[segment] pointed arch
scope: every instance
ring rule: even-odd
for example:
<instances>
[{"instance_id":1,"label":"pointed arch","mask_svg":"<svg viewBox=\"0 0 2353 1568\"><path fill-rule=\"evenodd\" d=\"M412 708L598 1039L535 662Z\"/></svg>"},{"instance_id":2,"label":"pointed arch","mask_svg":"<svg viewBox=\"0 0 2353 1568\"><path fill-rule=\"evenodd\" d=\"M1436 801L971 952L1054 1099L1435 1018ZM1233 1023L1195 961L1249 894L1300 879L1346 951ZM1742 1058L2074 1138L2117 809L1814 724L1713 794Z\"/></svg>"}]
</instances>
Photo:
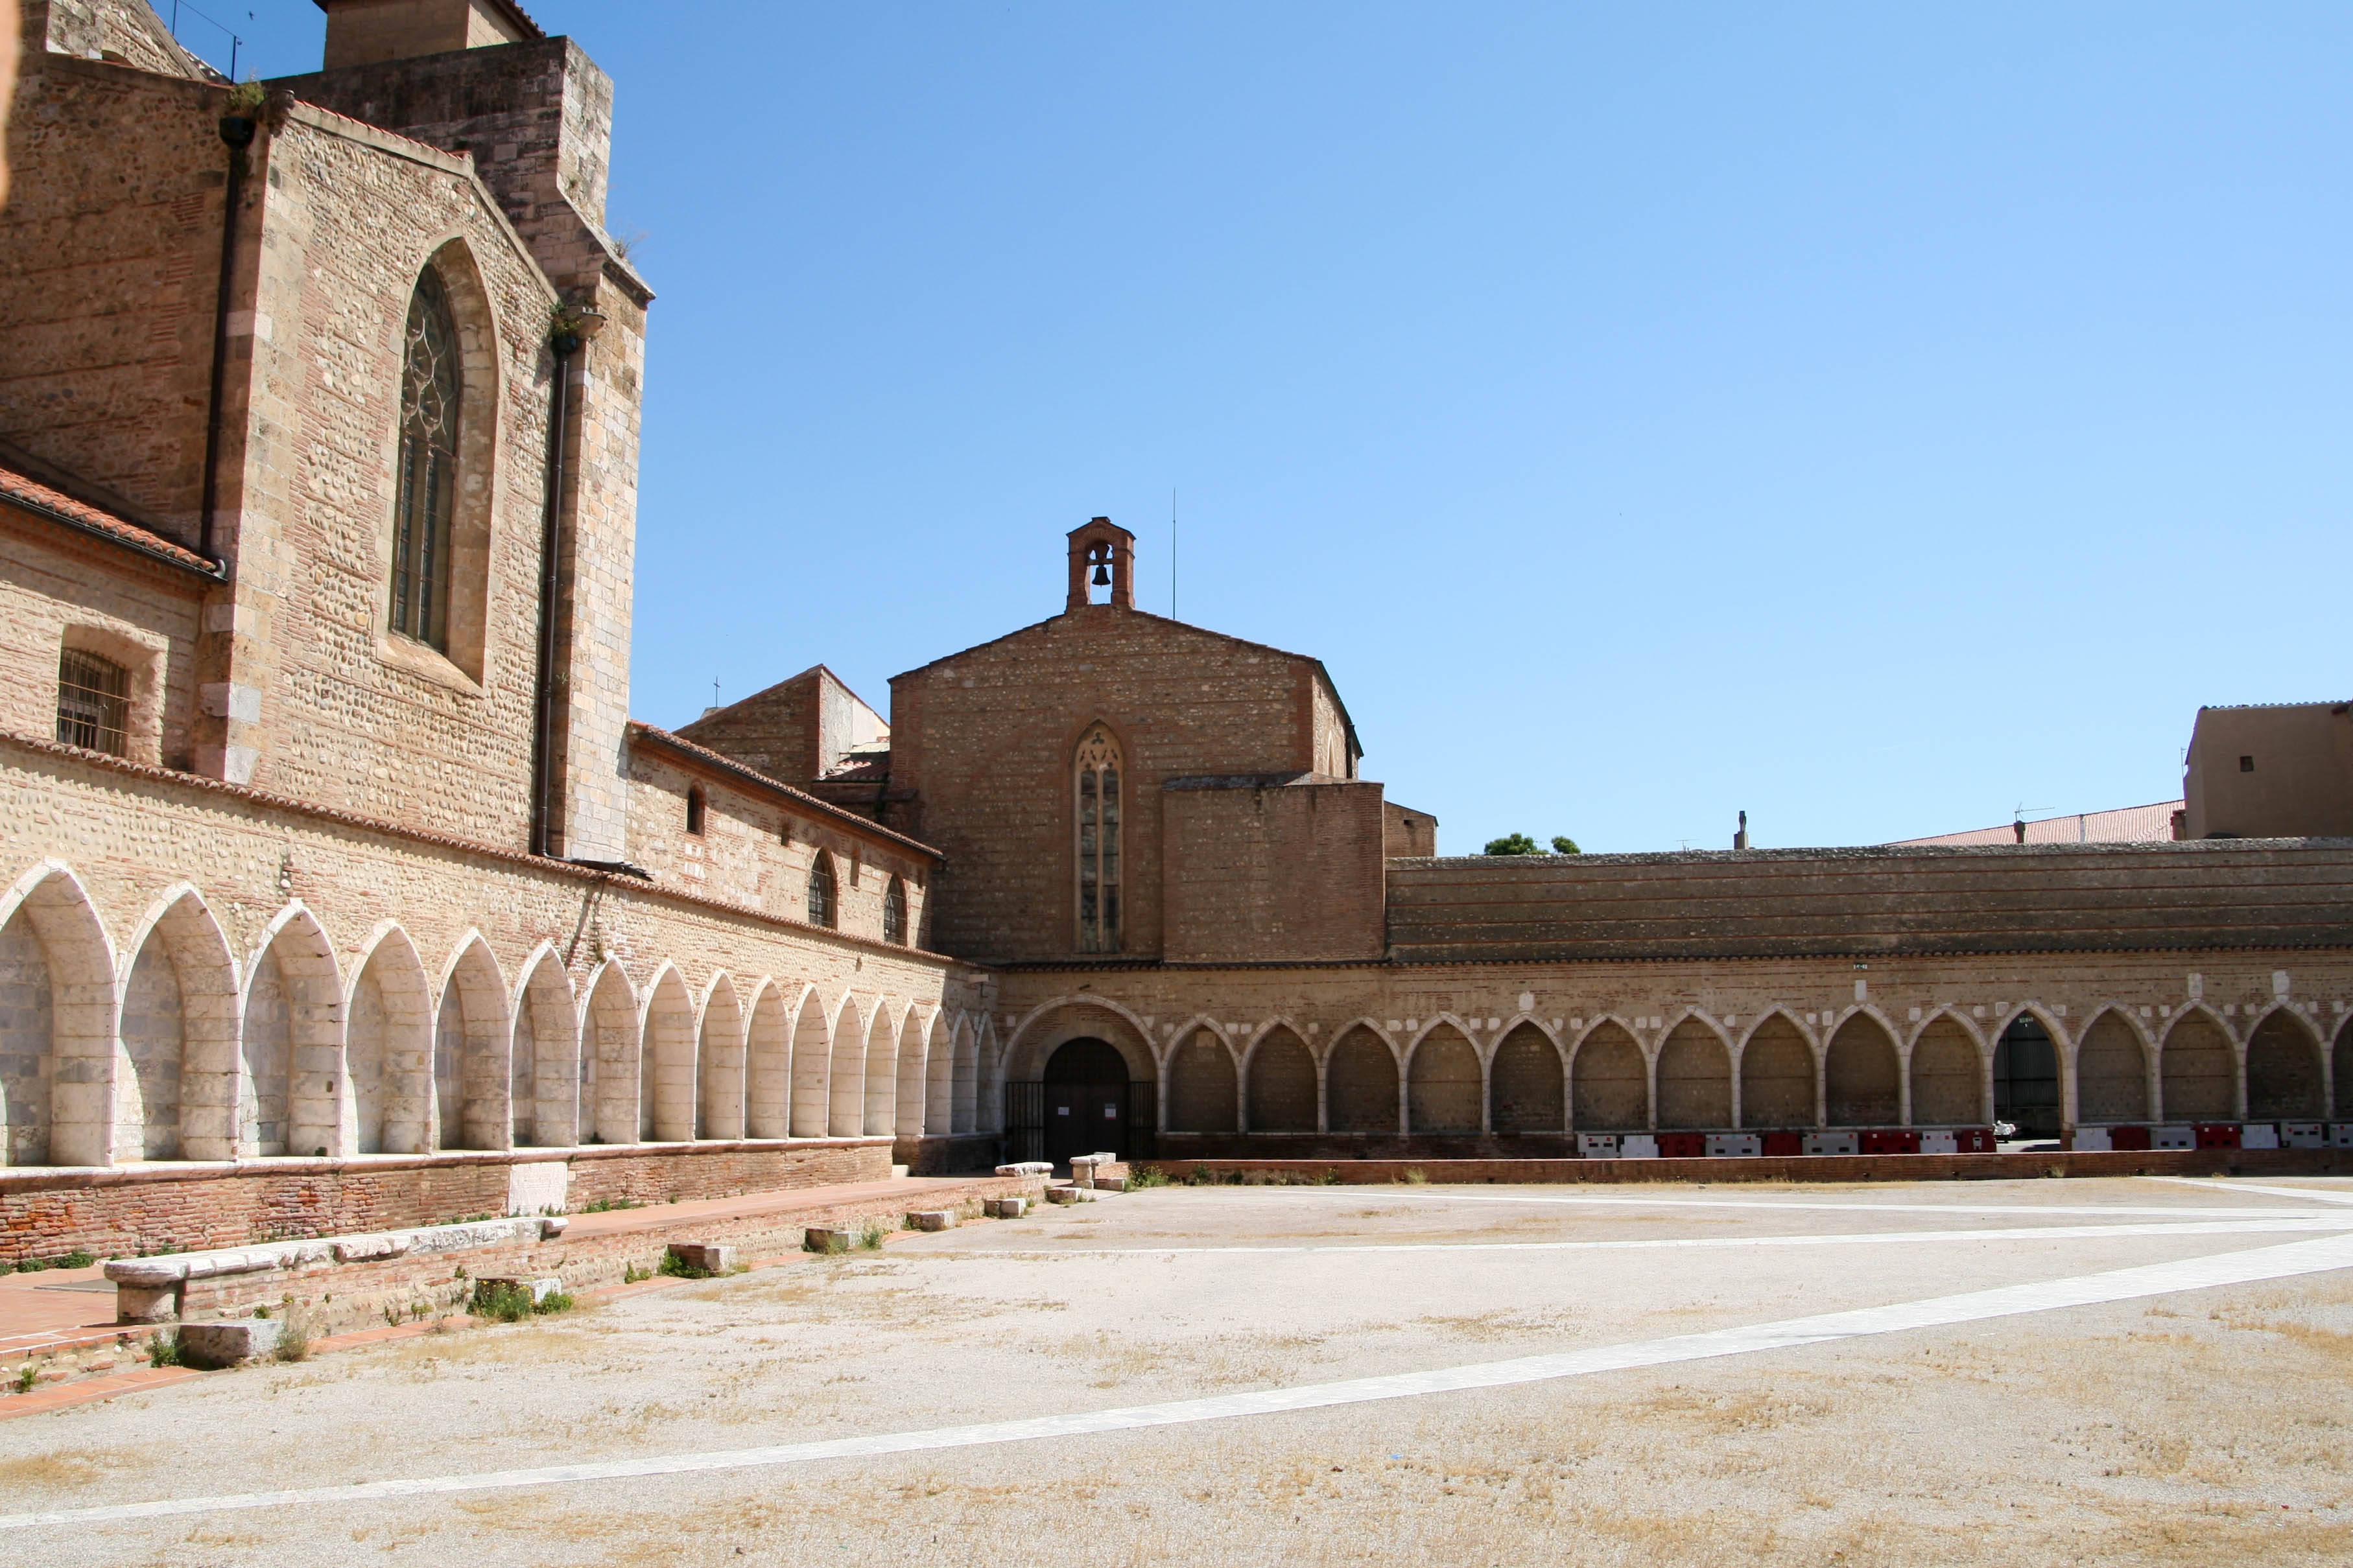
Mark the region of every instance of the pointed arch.
<instances>
[{"instance_id":1,"label":"pointed arch","mask_svg":"<svg viewBox=\"0 0 2353 1568\"><path fill-rule=\"evenodd\" d=\"M1260 1032L1247 1053L1243 1072L1247 1091L1241 1109L1242 1125L1249 1131L1314 1132L1318 1128L1317 1066L1303 1037L1287 1023L1277 1021Z\"/></svg>"},{"instance_id":2,"label":"pointed arch","mask_svg":"<svg viewBox=\"0 0 2353 1568\"><path fill-rule=\"evenodd\" d=\"M1489 1069L1488 1126L1495 1132L1564 1132L1567 1127L1567 1063L1552 1034L1535 1020L1524 1018L1511 1024L1496 1047Z\"/></svg>"},{"instance_id":3,"label":"pointed arch","mask_svg":"<svg viewBox=\"0 0 2353 1568\"><path fill-rule=\"evenodd\" d=\"M953 1073L955 1060L967 1049L967 1037L973 1027L969 1015L959 1014L950 1026L944 1049L935 1049L926 1066L924 1102L924 1124L927 1136L948 1135L953 1124Z\"/></svg>"},{"instance_id":4,"label":"pointed arch","mask_svg":"<svg viewBox=\"0 0 2353 1568\"><path fill-rule=\"evenodd\" d=\"M1831 1126L1896 1126L1901 1121L1901 1068L1893 1031L1874 1010L1859 1007L1849 1014L1831 1033L1823 1065L1826 1123Z\"/></svg>"},{"instance_id":5,"label":"pointed arch","mask_svg":"<svg viewBox=\"0 0 2353 1568\"><path fill-rule=\"evenodd\" d=\"M771 977L759 984L747 1019L747 1074L745 1089L745 1134L751 1138L779 1139L790 1136L792 1017L784 984Z\"/></svg>"},{"instance_id":6,"label":"pointed arch","mask_svg":"<svg viewBox=\"0 0 2353 1568\"><path fill-rule=\"evenodd\" d=\"M353 1153L421 1153L435 1147L434 1067L436 1016L430 979L413 941L397 923L381 921L364 947L348 998L344 1085L337 1114L348 1131L347 1149Z\"/></svg>"},{"instance_id":7,"label":"pointed arch","mask_svg":"<svg viewBox=\"0 0 2353 1568\"><path fill-rule=\"evenodd\" d=\"M828 1122L829 1137L862 1136L864 1122L865 1068L870 1026L881 1011L881 998L866 999L854 994L846 996L834 1022L832 1059L830 1063Z\"/></svg>"},{"instance_id":8,"label":"pointed arch","mask_svg":"<svg viewBox=\"0 0 2353 1568\"><path fill-rule=\"evenodd\" d=\"M2015 1124L2021 1137L2057 1137L2068 1123L2065 1097L2068 1037L2054 1011L2029 1002L2010 1010L2007 1018L1994 1029L1990 1072L1994 1116Z\"/></svg>"},{"instance_id":9,"label":"pointed arch","mask_svg":"<svg viewBox=\"0 0 2353 1568\"><path fill-rule=\"evenodd\" d=\"M1913 1041L1908 1063L1911 1125L1931 1127L1976 1125L1989 1122L1989 1060L1974 1028L1950 1008L1941 1008L1922 1026Z\"/></svg>"},{"instance_id":10,"label":"pointed arch","mask_svg":"<svg viewBox=\"0 0 2353 1568\"><path fill-rule=\"evenodd\" d=\"M514 1020L510 1078L510 1147L569 1147L580 1142L582 1064L578 1007L570 977L552 943L544 941L523 962L523 977L512 1001Z\"/></svg>"},{"instance_id":11,"label":"pointed arch","mask_svg":"<svg viewBox=\"0 0 2353 1568\"><path fill-rule=\"evenodd\" d=\"M495 471L501 357L495 310L472 253L462 237L442 243L420 267L402 322L398 358L402 367L400 420L394 447L393 506L385 524L383 562L386 570L381 624L392 634L434 648L477 682L484 679L493 485L483 480Z\"/></svg>"},{"instance_id":12,"label":"pointed arch","mask_svg":"<svg viewBox=\"0 0 2353 1568\"><path fill-rule=\"evenodd\" d=\"M1662 1042L1656 1066L1657 1126L1662 1129L1688 1130L1729 1129L1734 1123L1732 1057L1729 1042L1718 1025L1694 1010L1677 1021Z\"/></svg>"},{"instance_id":13,"label":"pointed arch","mask_svg":"<svg viewBox=\"0 0 2353 1568\"><path fill-rule=\"evenodd\" d=\"M2170 1121L2226 1121L2237 1116L2239 1078L2236 1047L2220 1017L2202 1004L2194 1004L2177 1016L2167 1030L2159 1051L2160 1104L2158 1114Z\"/></svg>"},{"instance_id":14,"label":"pointed arch","mask_svg":"<svg viewBox=\"0 0 2353 1568\"><path fill-rule=\"evenodd\" d=\"M683 976L676 964L665 959L646 991L642 1028L645 1056L640 1110L641 1138L661 1142L690 1142L693 1139L698 1105L696 1006Z\"/></svg>"},{"instance_id":15,"label":"pointed arch","mask_svg":"<svg viewBox=\"0 0 2353 1568\"><path fill-rule=\"evenodd\" d=\"M641 1079L643 1075L640 1004L618 959L606 959L591 975L582 1016L583 1056L586 1080L583 1090L586 1141L599 1143L631 1143L640 1140Z\"/></svg>"},{"instance_id":16,"label":"pointed arch","mask_svg":"<svg viewBox=\"0 0 2353 1568\"><path fill-rule=\"evenodd\" d=\"M1414 1135L1477 1133L1484 1130L1485 1083L1483 1064L1469 1033L1452 1015L1443 1015L1427 1026L1409 1049L1405 1073L1409 1129Z\"/></svg>"},{"instance_id":17,"label":"pointed arch","mask_svg":"<svg viewBox=\"0 0 2353 1568\"><path fill-rule=\"evenodd\" d=\"M30 869L0 900L0 1115L5 1115L6 1164L111 1164L113 1152L112 1105L117 1003L115 954L102 922L79 877L61 861L48 860Z\"/></svg>"},{"instance_id":18,"label":"pointed arch","mask_svg":"<svg viewBox=\"0 0 2353 1568\"><path fill-rule=\"evenodd\" d=\"M2143 1123L2152 1118L2149 1091L2149 1043L2138 1024L2123 1008L2110 1006L2101 1009L2083 1031L2074 1054L2077 1124L2091 1125Z\"/></svg>"},{"instance_id":19,"label":"pointed arch","mask_svg":"<svg viewBox=\"0 0 2353 1568\"><path fill-rule=\"evenodd\" d=\"M951 1130L956 1134L971 1134L979 1131L979 1087L984 1062L994 1057L996 1041L993 1021L983 1014L976 1027L968 1033L963 1047L955 1056L951 1080Z\"/></svg>"},{"instance_id":20,"label":"pointed arch","mask_svg":"<svg viewBox=\"0 0 2353 1568\"><path fill-rule=\"evenodd\" d=\"M247 969L240 1069L238 1148L245 1155L343 1153L339 1082L343 1077L343 995L340 970L330 941L314 915L297 900L283 909L266 929L259 956Z\"/></svg>"},{"instance_id":21,"label":"pointed arch","mask_svg":"<svg viewBox=\"0 0 2353 1568\"><path fill-rule=\"evenodd\" d=\"M1011 1050L1009 1042L997 1032L993 1017L987 1017L979 1037L975 1081L976 1100L973 1131L1003 1133L1006 1130L1006 1104L1005 1087L1010 1068ZM1144 1046L1145 1059L1149 1063L1151 1056L1148 1039Z\"/></svg>"},{"instance_id":22,"label":"pointed arch","mask_svg":"<svg viewBox=\"0 0 2353 1568\"><path fill-rule=\"evenodd\" d=\"M928 1106L927 1085L931 1058L941 1047L945 1035L944 1009L923 1010L911 1007L905 1018L899 1049L894 1131L900 1138L918 1138L925 1135Z\"/></svg>"},{"instance_id":23,"label":"pointed arch","mask_svg":"<svg viewBox=\"0 0 2353 1568\"><path fill-rule=\"evenodd\" d=\"M2281 1004L2263 1016L2249 1034L2245 1060L2245 1101L2247 1117L2255 1121L2324 1119L2328 1113L2323 1041L2298 1013Z\"/></svg>"},{"instance_id":24,"label":"pointed arch","mask_svg":"<svg viewBox=\"0 0 2353 1568\"><path fill-rule=\"evenodd\" d=\"M1637 1037L1628 1025L1613 1017L1597 1021L1579 1039L1571 1060L1571 1104L1573 1126L1585 1131L1642 1131L1651 1126L1649 1068Z\"/></svg>"},{"instance_id":25,"label":"pointed arch","mask_svg":"<svg viewBox=\"0 0 2353 1568\"><path fill-rule=\"evenodd\" d=\"M792 1054L792 1136L805 1138L822 1138L829 1135L829 1080L834 1030L840 1005L829 1010L813 987L804 992L796 1014Z\"/></svg>"},{"instance_id":26,"label":"pointed arch","mask_svg":"<svg viewBox=\"0 0 2353 1568\"><path fill-rule=\"evenodd\" d=\"M696 1103L693 1136L700 1139L741 1139L744 1133L746 1056L745 1016L732 976L723 970L713 974L699 1005L696 1029Z\"/></svg>"},{"instance_id":27,"label":"pointed arch","mask_svg":"<svg viewBox=\"0 0 2353 1568\"><path fill-rule=\"evenodd\" d=\"M1359 1019L1345 1026L1335 1038L1324 1063L1327 1123L1331 1131L1394 1134L1401 1130L1400 1080L1397 1053L1390 1042L1369 1019Z\"/></svg>"},{"instance_id":28,"label":"pointed arch","mask_svg":"<svg viewBox=\"0 0 2353 1568\"><path fill-rule=\"evenodd\" d=\"M1168 1127L1173 1131L1234 1132L1238 1128L1239 1100L1234 1058L1221 1033L1205 1026L1181 1036L1169 1052L1166 1068Z\"/></svg>"},{"instance_id":29,"label":"pointed arch","mask_svg":"<svg viewBox=\"0 0 2353 1568\"><path fill-rule=\"evenodd\" d=\"M479 931L463 935L444 973L436 1022L434 1068L438 1148L496 1150L511 1146L510 1090L513 1025L509 989L493 952Z\"/></svg>"},{"instance_id":30,"label":"pointed arch","mask_svg":"<svg viewBox=\"0 0 2353 1568\"><path fill-rule=\"evenodd\" d=\"M895 1135L902 1024L912 1020L912 1007L902 1008L895 1017L888 997L881 999L867 1036L864 1069L863 1135L885 1136Z\"/></svg>"},{"instance_id":31,"label":"pointed arch","mask_svg":"<svg viewBox=\"0 0 2353 1568\"><path fill-rule=\"evenodd\" d=\"M225 935L199 892L184 882L166 891L150 910L134 942L121 1008L116 1064L115 1147L119 1160L227 1159L234 1156L230 1118L236 1082L239 991L237 968Z\"/></svg>"},{"instance_id":32,"label":"pointed arch","mask_svg":"<svg viewBox=\"0 0 2353 1568\"><path fill-rule=\"evenodd\" d=\"M1810 1036L1787 1010L1776 1008L1757 1018L1743 1039L1740 1052L1741 1127L1752 1129L1801 1129L1818 1125L1820 1084L1818 1058Z\"/></svg>"}]
</instances>

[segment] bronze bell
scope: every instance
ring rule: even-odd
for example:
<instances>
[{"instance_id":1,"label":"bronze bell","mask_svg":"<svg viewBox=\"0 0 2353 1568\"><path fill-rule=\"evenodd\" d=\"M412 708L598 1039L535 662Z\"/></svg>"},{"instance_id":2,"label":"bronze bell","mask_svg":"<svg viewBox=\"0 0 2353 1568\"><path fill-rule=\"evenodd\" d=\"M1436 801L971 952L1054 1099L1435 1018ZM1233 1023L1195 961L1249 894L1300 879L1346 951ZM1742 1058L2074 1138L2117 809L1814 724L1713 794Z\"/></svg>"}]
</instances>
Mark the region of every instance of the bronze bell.
<instances>
[{"instance_id":1,"label":"bronze bell","mask_svg":"<svg viewBox=\"0 0 2353 1568\"><path fill-rule=\"evenodd\" d=\"M1108 571L1107 563L1098 560L1092 581L1094 585L1106 586L1111 584L1112 580Z\"/></svg>"}]
</instances>

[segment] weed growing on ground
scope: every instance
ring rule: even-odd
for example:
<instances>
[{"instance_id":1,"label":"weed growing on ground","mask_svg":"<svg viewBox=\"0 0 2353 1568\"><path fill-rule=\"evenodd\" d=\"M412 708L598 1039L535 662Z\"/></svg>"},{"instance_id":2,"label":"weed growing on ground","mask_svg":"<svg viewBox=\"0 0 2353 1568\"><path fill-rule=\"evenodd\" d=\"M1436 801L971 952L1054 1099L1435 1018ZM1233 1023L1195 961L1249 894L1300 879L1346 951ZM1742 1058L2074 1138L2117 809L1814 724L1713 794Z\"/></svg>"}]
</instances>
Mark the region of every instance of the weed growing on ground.
<instances>
[{"instance_id":1,"label":"weed growing on ground","mask_svg":"<svg viewBox=\"0 0 2353 1568\"><path fill-rule=\"evenodd\" d=\"M665 1252L656 1272L665 1277L695 1279L712 1278L711 1270L686 1263L676 1252Z\"/></svg>"},{"instance_id":2,"label":"weed growing on ground","mask_svg":"<svg viewBox=\"0 0 2353 1568\"><path fill-rule=\"evenodd\" d=\"M860 1247L864 1250L879 1250L882 1248L887 1232L887 1226L880 1218L870 1218L862 1225L859 1241ZM913 1228L913 1216L909 1215L906 1223Z\"/></svg>"},{"instance_id":3,"label":"weed growing on ground","mask_svg":"<svg viewBox=\"0 0 2353 1568\"><path fill-rule=\"evenodd\" d=\"M1130 1192L1170 1185L1170 1179L1166 1171L1155 1166L1131 1166L1128 1181Z\"/></svg>"},{"instance_id":4,"label":"weed growing on ground","mask_svg":"<svg viewBox=\"0 0 2353 1568\"><path fill-rule=\"evenodd\" d=\"M653 1276L653 1269L625 1263L624 1283L636 1283L650 1279Z\"/></svg>"},{"instance_id":5,"label":"weed growing on ground","mask_svg":"<svg viewBox=\"0 0 2353 1568\"><path fill-rule=\"evenodd\" d=\"M1329 1186L1344 1184L1342 1174L1335 1169L1326 1168L1316 1175L1315 1184Z\"/></svg>"},{"instance_id":6,"label":"weed growing on ground","mask_svg":"<svg viewBox=\"0 0 2353 1568\"><path fill-rule=\"evenodd\" d=\"M83 1248L77 1247L74 1251L54 1258L44 1259L26 1258L15 1264L13 1268L17 1272L34 1272L50 1269L71 1269L90 1267L98 1261L95 1255Z\"/></svg>"},{"instance_id":7,"label":"weed growing on ground","mask_svg":"<svg viewBox=\"0 0 2353 1568\"><path fill-rule=\"evenodd\" d=\"M188 1365L185 1352L180 1344L177 1331L167 1334L160 1333L150 1336L147 1344L149 1365L159 1368Z\"/></svg>"},{"instance_id":8,"label":"weed growing on ground","mask_svg":"<svg viewBox=\"0 0 2353 1568\"><path fill-rule=\"evenodd\" d=\"M1426 1173L1420 1167L1409 1167L1403 1173L1404 1184L1410 1185L1423 1185L1429 1184Z\"/></svg>"},{"instance_id":9,"label":"weed growing on ground","mask_svg":"<svg viewBox=\"0 0 2353 1568\"><path fill-rule=\"evenodd\" d=\"M643 1200L625 1196L596 1199L584 1205L580 1212L586 1214L592 1214L639 1208L647 1205Z\"/></svg>"},{"instance_id":10,"label":"weed growing on ground","mask_svg":"<svg viewBox=\"0 0 2353 1568\"><path fill-rule=\"evenodd\" d=\"M311 1350L311 1328L307 1316L289 1302L278 1342L272 1353L280 1363L298 1363L307 1359Z\"/></svg>"},{"instance_id":11,"label":"weed growing on ground","mask_svg":"<svg viewBox=\"0 0 2353 1568\"><path fill-rule=\"evenodd\" d=\"M814 1236L805 1237L804 1250L826 1255L844 1253L849 1249L848 1239L839 1230L828 1232L823 1242L819 1242Z\"/></svg>"},{"instance_id":12,"label":"weed growing on ground","mask_svg":"<svg viewBox=\"0 0 2353 1568\"><path fill-rule=\"evenodd\" d=\"M401 1321L400 1310L393 1304L386 1304L380 1310L387 1327L397 1327Z\"/></svg>"},{"instance_id":13,"label":"weed growing on ground","mask_svg":"<svg viewBox=\"0 0 2353 1568\"><path fill-rule=\"evenodd\" d=\"M18 1369L16 1377L16 1392L22 1394L30 1392L34 1386L37 1374L37 1369L32 1363L28 1363Z\"/></svg>"},{"instance_id":14,"label":"weed growing on ground","mask_svg":"<svg viewBox=\"0 0 2353 1568\"><path fill-rule=\"evenodd\" d=\"M533 1294L529 1287L513 1281L484 1279L477 1282L470 1304L470 1312L477 1317L504 1322L515 1322L531 1314L533 1308Z\"/></svg>"}]
</instances>

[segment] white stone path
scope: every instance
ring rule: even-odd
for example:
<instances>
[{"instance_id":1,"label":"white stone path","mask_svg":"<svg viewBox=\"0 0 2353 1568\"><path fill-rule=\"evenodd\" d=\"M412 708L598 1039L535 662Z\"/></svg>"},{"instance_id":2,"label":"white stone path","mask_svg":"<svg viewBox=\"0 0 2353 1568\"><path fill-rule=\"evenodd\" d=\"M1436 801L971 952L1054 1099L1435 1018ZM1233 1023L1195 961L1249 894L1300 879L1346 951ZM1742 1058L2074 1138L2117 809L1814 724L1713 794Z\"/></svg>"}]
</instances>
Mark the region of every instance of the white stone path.
<instances>
[{"instance_id":1,"label":"white stone path","mask_svg":"<svg viewBox=\"0 0 2353 1568\"><path fill-rule=\"evenodd\" d=\"M2353 1234L2331 1237L2033 1283L1685 1335L1425 1371L1083 1413L772 1447L206 1497L0 1516L0 1531L107 1522L777 1467L1102 1434L1498 1387L1776 1350L2280 1279L2353 1268ZM2185 1234L2178 1226L2069 1227L2107 1234ZM2208 1226L2215 1211L2194 1211L2194 1235L2254 1226ZM1994 1238L2002 1232L1915 1233L1959 1242ZM1866 1205L1734 1201L1725 1206L1880 1207ZM1889 1205L1887 1209L1957 1211L1947 1205ZM2294 1214L2269 1210L2263 1218L2292 1221ZM1682 1205L1694 1200L1641 1200Z\"/></svg>"}]
</instances>

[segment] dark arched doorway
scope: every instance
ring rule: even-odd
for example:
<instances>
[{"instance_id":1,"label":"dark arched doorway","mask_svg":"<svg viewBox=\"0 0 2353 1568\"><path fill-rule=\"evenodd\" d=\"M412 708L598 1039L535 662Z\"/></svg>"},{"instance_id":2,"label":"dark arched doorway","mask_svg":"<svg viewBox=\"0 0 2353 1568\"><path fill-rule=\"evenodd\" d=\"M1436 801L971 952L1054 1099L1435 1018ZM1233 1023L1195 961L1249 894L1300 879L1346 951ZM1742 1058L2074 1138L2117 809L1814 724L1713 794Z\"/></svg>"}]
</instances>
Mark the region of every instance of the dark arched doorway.
<instances>
[{"instance_id":1,"label":"dark arched doorway","mask_svg":"<svg viewBox=\"0 0 2353 1568\"><path fill-rule=\"evenodd\" d=\"M2042 1023L2031 1014L2021 1014L2005 1029L1997 1045L1992 1068L1995 1117L2015 1124L2019 1136L2032 1138L2057 1137L2062 1128L2059 1065L2055 1045Z\"/></svg>"},{"instance_id":2,"label":"dark arched doorway","mask_svg":"<svg viewBox=\"0 0 2353 1568\"><path fill-rule=\"evenodd\" d=\"M1098 1037L1079 1037L1062 1043L1049 1058L1043 1072L1043 1157L1060 1166L1074 1156L1109 1151L1125 1159L1132 1152L1129 1127L1132 1100L1127 1061L1114 1046Z\"/></svg>"}]
</instances>

